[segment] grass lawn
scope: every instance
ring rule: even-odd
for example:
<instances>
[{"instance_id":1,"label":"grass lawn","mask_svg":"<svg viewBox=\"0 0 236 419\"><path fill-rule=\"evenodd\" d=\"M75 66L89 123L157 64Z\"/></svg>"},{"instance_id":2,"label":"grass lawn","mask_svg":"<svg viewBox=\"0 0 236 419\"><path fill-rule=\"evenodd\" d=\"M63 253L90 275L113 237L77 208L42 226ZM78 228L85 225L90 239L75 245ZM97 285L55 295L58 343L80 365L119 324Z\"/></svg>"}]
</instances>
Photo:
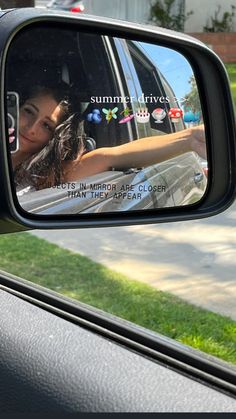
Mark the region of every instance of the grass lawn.
<instances>
[{"instance_id":1,"label":"grass lawn","mask_svg":"<svg viewBox=\"0 0 236 419\"><path fill-rule=\"evenodd\" d=\"M230 80L231 88L234 101L235 107L235 111L236 109L236 63L225 64Z\"/></svg>"},{"instance_id":2,"label":"grass lawn","mask_svg":"<svg viewBox=\"0 0 236 419\"><path fill-rule=\"evenodd\" d=\"M162 334L216 356L229 362L236 364L236 322L230 319L186 303L170 294L158 290L152 287L130 279L90 260L90 259L63 249L42 239L33 236L28 233L19 233L0 236L0 269L4 270L78 300Z\"/></svg>"}]
</instances>

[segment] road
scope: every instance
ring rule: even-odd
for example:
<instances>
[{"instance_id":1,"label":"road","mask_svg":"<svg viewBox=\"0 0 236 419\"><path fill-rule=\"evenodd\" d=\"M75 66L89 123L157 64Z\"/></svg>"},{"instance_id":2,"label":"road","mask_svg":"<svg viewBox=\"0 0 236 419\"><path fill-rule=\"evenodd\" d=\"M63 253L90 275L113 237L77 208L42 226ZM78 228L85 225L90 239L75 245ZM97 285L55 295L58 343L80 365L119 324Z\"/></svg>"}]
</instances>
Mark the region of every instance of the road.
<instances>
[{"instance_id":1,"label":"road","mask_svg":"<svg viewBox=\"0 0 236 419\"><path fill-rule=\"evenodd\" d=\"M202 220L154 225L78 230L34 231L34 234L58 245L86 256L132 278L149 284L163 291L167 291L176 295L195 305L229 316L236 321L236 203L224 213L217 216Z\"/></svg>"}]
</instances>

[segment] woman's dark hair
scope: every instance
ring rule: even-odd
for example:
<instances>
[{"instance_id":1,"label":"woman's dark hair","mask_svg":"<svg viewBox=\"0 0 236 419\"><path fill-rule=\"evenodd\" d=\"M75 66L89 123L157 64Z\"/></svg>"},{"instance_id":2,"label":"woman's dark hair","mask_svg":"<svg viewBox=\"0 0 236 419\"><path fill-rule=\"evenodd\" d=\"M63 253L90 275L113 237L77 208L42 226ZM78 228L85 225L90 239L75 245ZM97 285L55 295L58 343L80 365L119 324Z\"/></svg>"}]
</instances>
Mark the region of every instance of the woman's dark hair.
<instances>
[{"instance_id":1,"label":"woman's dark hair","mask_svg":"<svg viewBox=\"0 0 236 419\"><path fill-rule=\"evenodd\" d=\"M26 101L26 100L40 96L52 96L55 101L59 103L64 100L66 102L68 102L70 97L69 92L69 87L66 83L62 82L61 83L56 85L52 84L48 85L40 85L42 84L31 86L26 86L22 87L19 99L20 101L20 106L22 106Z\"/></svg>"},{"instance_id":2,"label":"woman's dark hair","mask_svg":"<svg viewBox=\"0 0 236 419\"><path fill-rule=\"evenodd\" d=\"M85 149L85 143L84 122L79 112L71 113L73 110L72 102L69 100L69 96L65 90L57 87L57 89L37 86L31 92L28 98L44 95L52 96L58 103L62 110L62 119L55 130L53 137L49 142L39 153L35 154L15 168L15 180L16 186L22 187L22 183L26 186L32 186L37 189L53 186L60 184L63 178L63 172L62 163L66 160L74 160L83 154Z\"/></svg>"}]
</instances>

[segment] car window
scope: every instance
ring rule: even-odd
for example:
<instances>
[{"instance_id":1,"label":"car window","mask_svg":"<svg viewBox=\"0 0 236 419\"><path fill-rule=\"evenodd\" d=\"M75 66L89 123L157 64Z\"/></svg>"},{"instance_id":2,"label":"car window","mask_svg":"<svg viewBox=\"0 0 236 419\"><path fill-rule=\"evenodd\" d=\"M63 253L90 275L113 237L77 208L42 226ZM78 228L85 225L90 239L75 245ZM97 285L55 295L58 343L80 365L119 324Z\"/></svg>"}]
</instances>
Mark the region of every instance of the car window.
<instances>
[{"instance_id":1,"label":"car window","mask_svg":"<svg viewBox=\"0 0 236 419\"><path fill-rule=\"evenodd\" d=\"M207 273L211 266L214 255L211 251L202 252L199 237L195 238L190 224L186 223L182 228L183 232L178 224L174 226L166 225L166 233L162 235L160 226L130 228L104 229L80 231L43 232L21 233L16 235L1 237L0 241L2 256L1 269L5 270L56 291L73 299L88 304L194 347L232 363L236 363L235 335L235 316L223 311L217 311L215 304L204 304L204 292L202 287L200 299L193 300L192 295L199 286L197 277L199 256L201 259L202 268L206 273L202 281L211 282L211 274ZM98 97L118 97L129 92L132 81L131 68L125 67L126 78L117 79L117 70L123 63L118 49L114 50L115 43L108 37L95 37L82 33L78 37L71 36L66 45L68 52L66 59L59 54L54 62L51 58L57 40L51 39L52 43L45 54L38 54L34 63L27 50L20 50L21 74L26 73L24 80L28 82L29 71L28 64L30 59L35 69L34 78L40 68L49 78L55 75L74 90L79 111L86 115L91 113L91 98L96 98L94 107L100 105ZM138 82L136 94L142 93L158 97L171 96L171 88L169 83L141 52L134 43L128 42L126 58L131 58ZM140 134L137 125L132 120L129 126L125 124L117 126L104 120L102 125L87 124L87 135L96 141L96 147L115 145L138 138ZM183 158L172 163L171 170L166 162L162 167L162 187L167 187L171 177L172 182L163 199L170 207L184 202L192 194L185 182L183 188L178 187L179 171L185 165ZM148 172L131 172L125 173L127 193L130 187L130 179L148 176L152 179L159 171L154 167ZM10 90L18 90L20 74L15 78L15 64L12 60L8 81ZM108 193L112 183L100 178L95 184L100 185L94 193ZM167 118L159 131L167 133L180 129ZM178 261L178 253L172 243L183 243L179 247L182 254L186 255L185 265L182 258ZM189 247L195 257L193 271L188 268L189 257L188 253ZM115 173L112 169L108 176L116 179L117 184L124 173ZM162 109L168 110L173 103L161 103ZM158 271L148 272L155 263L158 267ZM126 271L126 275L119 273L129 265L133 267ZM124 108L123 103L116 105L120 113ZM46 212L47 202L43 201L42 210ZM66 210L60 196L57 202ZM143 182L142 187L154 188L151 182L148 186ZM233 294L234 286L231 282L229 294ZM113 56L117 56L119 59L114 66ZM149 257L152 251L155 255L155 261ZM153 205L153 198L151 202L146 200L145 205ZM94 210L98 212L99 206L96 202ZM198 181L191 174L192 183ZM194 243L190 243L188 236L192 236ZM157 129L154 120L151 129ZM141 267L145 257L145 270ZM106 185L107 190L103 191L101 185ZM189 173L182 170L182 177ZM165 275L169 265L172 269ZM84 211L90 211L90 204ZM211 288L206 288L208 295ZM38 200L34 209L38 208ZM121 46L124 40L119 40ZM134 198L132 203L137 204Z\"/></svg>"},{"instance_id":2,"label":"car window","mask_svg":"<svg viewBox=\"0 0 236 419\"><path fill-rule=\"evenodd\" d=\"M116 71L110 55L112 49L110 45L110 41L108 37L95 37L92 35L81 33L78 40L78 53L80 56L86 80L86 84L80 81L80 71L75 75L74 84L79 84L78 90L84 92L84 100L87 99L83 106L85 119L88 114L97 107L102 113L102 108L109 109L119 108L118 112L122 112L123 108L122 104L113 102L110 98L119 98L122 93L117 82ZM118 130L115 124L108 124L105 119L99 124L87 123L85 129L88 135L95 139L97 148L107 146L113 146L127 142L130 136L126 125L120 125Z\"/></svg>"},{"instance_id":3,"label":"car window","mask_svg":"<svg viewBox=\"0 0 236 419\"><path fill-rule=\"evenodd\" d=\"M146 97L151 99L152 97L161 98L157 103L148 103L148 109L151 114L157 108L162 109L168 114L170 107L168 104L169 102L169 97L167 102L167 97L170 92L170 87L167 92L166 88L167 82L164 86L156 68L147 61L146 57L139 52L131 43L128 43L130 52L135 69L139 78L142 90L142 97L145 98ZM170 120L169 118L164 118L163 123L160 128L161 132L165 133L169 133L173 131ZM150 119L151 127L153 129L152 134L156 136L156 127L154 119ZM170 97L174 96L173 91Z\"/></svg>"}]
</instances>

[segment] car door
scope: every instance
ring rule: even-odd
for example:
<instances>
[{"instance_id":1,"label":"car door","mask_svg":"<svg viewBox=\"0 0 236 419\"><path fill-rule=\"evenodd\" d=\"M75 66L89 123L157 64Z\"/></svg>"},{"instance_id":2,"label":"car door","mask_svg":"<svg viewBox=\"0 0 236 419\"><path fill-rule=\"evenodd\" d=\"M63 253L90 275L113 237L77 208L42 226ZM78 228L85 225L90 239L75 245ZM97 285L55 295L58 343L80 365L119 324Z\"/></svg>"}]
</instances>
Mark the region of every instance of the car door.
<instances>
[{"instance_id":1,"label":"car door","mask_svg":"<svg viewBox=\"0 0 236 419\"><path fill-rule=\"evenodd\" d=\"M170 85L158 68L156 64L152 62L145 50L145 43L133 43L128 40L126 50L126 57L130 71L133 75L128 78L135 83L136 89L136 100L139 101L141 108L148 107L148 111L153 117L154 111L163 112L166 116L160 121L154 120L151 116L147 124L138 123L136 125L138 139L147 136L154 136L179 131L185 127L184 118L180 118L174 123L170 116L171 110L180 108L180 103L183 98L178 98ZM206 180L201 165L201 161L193 152L187 155L155 166L151 169L157 171L157 176L161 178L168 198L165 206L179 205L193 203L195 199L198 200L199 196L206 187ZM147 173L146 176L152 178L151 183L155 183L157 180ZM157 199L154 197L154 198L158 207ZM163 205L163 201L159 205Z\"/></svg>"},{"instance_id":2,"label":"car door","mask_svg":"<svg viewBox=\"0 0 236 419\"><path fill-rule=\"evenodd\" d=\"M236 401L233 397L234 389L234 371L221 362L216 363L213 359L164 337L78 302L69 299L24 280L2 272L0 296L1 300L1 361L0 404L2 413L18 413L115 412L235 412Z\"/></svg>"}]
</instances>

